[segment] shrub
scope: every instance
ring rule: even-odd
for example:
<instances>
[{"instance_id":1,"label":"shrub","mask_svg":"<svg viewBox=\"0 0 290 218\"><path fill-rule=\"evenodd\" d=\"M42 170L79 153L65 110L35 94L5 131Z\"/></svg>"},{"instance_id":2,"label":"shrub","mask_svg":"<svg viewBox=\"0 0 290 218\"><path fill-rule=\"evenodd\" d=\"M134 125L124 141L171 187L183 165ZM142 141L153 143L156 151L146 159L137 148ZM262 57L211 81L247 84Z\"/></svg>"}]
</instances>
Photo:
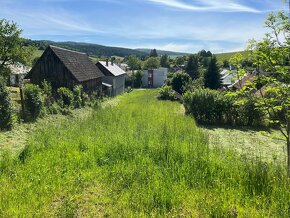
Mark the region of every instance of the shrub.
<instances>
[{"instance_id":1,"label":"shrub","mask_svg":"<svg viewBox=\"0 0 290 218\"><path fill-rule=\"evenodd\" d=\"M162 100L175 100L175 97L174 92L171 86L166 85L164 86L159 89L159 93L158 98Z\"/></svg>"},{"instance_id":2,"label":"shrub","mask_svg":"<svg viewBox=\"0 0 290 218\"><path fill-rule=\"evenodd\" d=\"M78 86L75 86L73 90L74 100L74 106L75 108L79 108L83 106L83 87L80 85L76 85Z\"/></svg>"},{"instance_id":3,"label":"shrub","mask_svg":"<svg viewBox=\"0 0 290 218\"><path fill-rule=\"evenodd\" d=\"M174 74L172 78L171 83L173 90L174 90L179 93L182 94L184 92L185 88L188 84L189 82L190 84L191 80L190 76L186 73L178 73Z\"/></svg>"},{"instance_id":4,"label":"shrub","mask_svg":"<svg viewBox=\"0 0 290 218\"><path fill-rule=\"evenodd\" d=\"M246 126L261 125L263 120L263 115L259 109L255 106L255 102L250 100L233 95L227 93L214 90L204 89L196 89L196 91L186 92L183 97L185 109L187 114L193 115L197 122L203 124L218 124L231 125Z\"/></svg>"},{"instance_id":5,"label":"shrub","mask_svg":"<svg viewBox=\"0 0 290 218\"><path fill-rule=\"evenodd\" d=\"M43 106L43 102L42 91L38 85L32 84L26 84L24 88L24 95L25 115L25 120L28 121L33 121L37 119L41 114L41 113Z\"/></svg>"},{"instance_id":6,"label":"shrub","mask_svg":"<svg viewBox=\"0 0 290 218\"><path fill-rule=\"evenodd\" d=\"M9 92L5 85L3 81L0 80L0 130L5 130L3 129L10 130L12 127L12 109L11 100L9 94Z\"/></svg>"},{"instance_id":7,"label":"shrub","mask_svg":"<svg viewBox=\"0 0 290 218\"><path fill-rule=\"evenodd\" d=\"M52 94L52 87L50 83L45 80L42 83L42 89L44 101L44 105L47 107L51 106L53 104L54 100Z\"/></svg>"},{"instance_id":8,"label":"shrub","mask_svg":"<svg viewBox=\"0 0 290 218\"><path fill-rule=\"evenodd\" d=\"M60 87L57 91L60 98L60 103L61 107L69 107L73 105L74 99L74 95L72 91L65 87Z\"/></svg>"}]
</instances>

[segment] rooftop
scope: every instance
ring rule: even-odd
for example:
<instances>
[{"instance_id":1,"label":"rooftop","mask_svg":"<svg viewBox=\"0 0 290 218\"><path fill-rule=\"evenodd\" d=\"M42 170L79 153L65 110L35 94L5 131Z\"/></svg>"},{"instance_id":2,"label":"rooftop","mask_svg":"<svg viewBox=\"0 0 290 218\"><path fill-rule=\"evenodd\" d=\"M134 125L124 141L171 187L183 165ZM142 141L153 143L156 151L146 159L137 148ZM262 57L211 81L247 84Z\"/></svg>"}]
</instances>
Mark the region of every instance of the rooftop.
<instances>
[{"instance_id":1,"label":"rooftop","mask_svg":"<svg viewBox=\"0 0 290 218\"><path fill-rule=\"evenodd\" d=\"M100 69L93 64L89 58L87 54L69 50L67 49L60 48L55 46L49 46L50 48L60 60L67 68L79 82L87 81L90 80L98 78L104 76Z\"/></svg>"}]
</instances>

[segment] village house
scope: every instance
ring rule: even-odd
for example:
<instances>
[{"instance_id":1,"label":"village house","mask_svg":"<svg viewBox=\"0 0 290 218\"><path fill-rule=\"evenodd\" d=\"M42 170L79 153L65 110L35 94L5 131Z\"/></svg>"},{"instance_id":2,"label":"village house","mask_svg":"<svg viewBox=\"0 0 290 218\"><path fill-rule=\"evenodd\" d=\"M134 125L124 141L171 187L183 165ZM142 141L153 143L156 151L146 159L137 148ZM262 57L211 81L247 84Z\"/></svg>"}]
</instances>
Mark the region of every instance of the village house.
<instances>
[{"instance_id":1,"label":"village house","mask_svg":"<svg viewBox=\"0 0 290 218\"><path fill-rule=\"evenodd\" d=\"M244 87L247 83L252 82L254 81L256 74L255 70L254 72L245 74L242 78L236 81L235 82L235 83L228 87L231 88L233 90L238 90Z\"/></svg>"},{"instance_id":2,"label":"village house","mask_svg":"<svg viewBox=\"0 0 290 218\"><path fill-rule=\"evenodd\" d=\"M60 87L66 87L72 89L76 85L82 85L85 91L91 93L97 91L101 91L102 85L102 79L104 75L99 68L94 65L86 54L61 48L54 46L48 46L48 47L25 78L31 80L29 81L35 84L41 85L42 81L45 80L51 84L53 89L55 90Z\"/></svg>"},{"instance_id":3,"label":"village house","mask_svg":"<svg viewBox=\"0 0 290 218\"><path fill-rule=\"evenodd\" d=\"M11 72L10 71L9 80L9 85L12 86L19 86L21 85L23 80L28 73L31 69L23 64L19 63L14 63L16 64L9 64L8 66Z\"/></svg>"},{"instance_id":4,"label":"village house","mask_svg":"<svg viewBox=\"0 0 290 218\"><path fill-rule=\"evenodd\" d=\"M167 78L168 72L168 68L159 68L157 69L146 70L143 72L143 76L142 81L143 87L154 88L158 88L163 86L165 81Z\"/></svg>"},{"instance_id":5,"label":"village house","mask_svg":"<svg viewBox=\"0 0 290 218\"><path fill-rule=\"evenodd\" d=\"M233 84L234 84L237 79L236 72L233 70L229 70L225 69L220 72L221 77L222 85L224 88L227 88Z\"/></svg>"},{"instance_id":6,"label":"village house","mask_svg":"<svg viewBox=\"0 0 290 218\"><path fill-rule=\"evenodd\" d=\"M124 93L125 89L125 82L126 72L119 67L118 65L113 62L113 59L110 63L107 59L107 61L100 61L96 63L96 65L101 71L105 76L103 79L103 83L104 89L107 89L107 95L112 96L116 96Z\"/></svg>"}]
</instances>

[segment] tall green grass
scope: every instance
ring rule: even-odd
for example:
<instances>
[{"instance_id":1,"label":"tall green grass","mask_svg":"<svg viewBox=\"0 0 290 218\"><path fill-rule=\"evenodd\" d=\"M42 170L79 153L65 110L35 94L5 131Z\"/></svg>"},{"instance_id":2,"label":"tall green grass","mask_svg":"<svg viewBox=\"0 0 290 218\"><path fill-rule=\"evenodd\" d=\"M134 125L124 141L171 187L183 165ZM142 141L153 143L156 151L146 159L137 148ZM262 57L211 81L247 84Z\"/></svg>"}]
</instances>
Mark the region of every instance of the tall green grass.
<instances>
[{"instance_id":1,"label":"tall green grass","mask_svg":"<svg viewBox=\"0 0 290 218\"><path fill-rule=\"evenodd\" d=\"M273 163L264 163L257 159L256 160L238 156L233 152L217 149L209 149L206 135L197 128L192 118L184 116L180 113L180 104L172 102L159 101L155 98L157 91L135 91L120 98L120 102L116 107L99 109L94 112L86 119L74 119L58 124L40 127L36 132L32 134L25 149L18 158L13 158L8 153L3 153L0 164L0 217L36 216L85 217L111 216L116 217L156 216L245 217L289 217L290 209L290 200L289 181L286 175L286 170L280 165Z\"/></svg>"}]
</instances>

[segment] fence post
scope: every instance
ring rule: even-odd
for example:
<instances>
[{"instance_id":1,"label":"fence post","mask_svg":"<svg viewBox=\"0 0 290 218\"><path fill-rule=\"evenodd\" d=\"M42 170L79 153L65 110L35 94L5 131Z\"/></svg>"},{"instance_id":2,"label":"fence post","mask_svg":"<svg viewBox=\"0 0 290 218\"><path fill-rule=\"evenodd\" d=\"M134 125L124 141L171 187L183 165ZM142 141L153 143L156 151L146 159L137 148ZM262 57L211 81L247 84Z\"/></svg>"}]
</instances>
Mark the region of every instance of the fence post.
<instances>
[{"instance_id":1,"label":"fence post","mask_svg":"<svg viewBox=\"0 0 290 218\"><path fill-rule=\"evenodd\" d=\"M25 112L24 99L22 85L19 86L20 92L21 106L21 116L24 120L25 118Z\"/></svg>"}]
</instances>

